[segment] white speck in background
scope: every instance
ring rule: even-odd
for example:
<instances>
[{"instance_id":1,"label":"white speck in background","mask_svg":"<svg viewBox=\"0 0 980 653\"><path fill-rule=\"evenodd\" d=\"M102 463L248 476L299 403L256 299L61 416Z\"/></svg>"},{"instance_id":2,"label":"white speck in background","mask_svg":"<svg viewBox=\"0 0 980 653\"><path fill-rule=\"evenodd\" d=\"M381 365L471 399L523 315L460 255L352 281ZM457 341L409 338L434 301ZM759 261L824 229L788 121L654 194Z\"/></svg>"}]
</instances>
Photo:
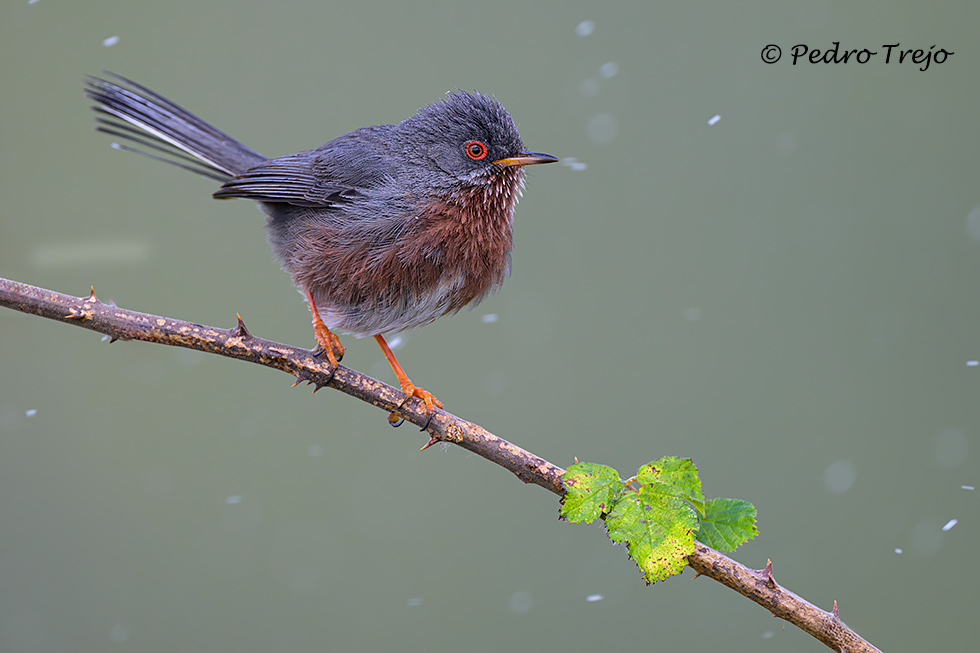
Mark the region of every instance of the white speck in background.
<instances>
[{"instance_id":1,"label":"white speck in background","mask_svg":"<svg viewBox=\"0 0 980 653\"><path fill-rule=\"evenodd\" d=\"M561 165L569 167L572 171L582 171L586 170L588 166L585 162L580 162L574 157L565 157L560 160Z\"/></svg>"},{"instance_id":2,"label":"white speck in background","mask_svg":"<svg viewBox=\"0 0 980 653\"><path fill-rule=\"evenodd\" d=\"M965 223L967 234L970 239L976 241L980 241L980 205L972 209L968 214L966 218Z\"/></svg>"},{"instance_id":3,"label":"white speck in background","mask_svg":"<svg viewBox=\"0 0 980 653\"><path fill-rule=\"evenodd\" d=\"M520 590L513 593L509 600L510 609L517 614L524 614L530 611L533 601L530 592L524 590Z\"/></svg>"},{"instance_id":4,"label":"white speck in background","mask_svg":"<svg viewBox=\"0 0 980 653\"><path fill-rule=\"evenodd\" d=\"M602 78L608 79L613 77L619 72L619 68L618 63L614 62L608 62L600 66L599 73Z\"/></svg>"},{"instance_id":5,"label":"white speck in background","mask_svg":"<svg viewBox=\"0 0 980 653\"><path fill-rule=\"evenodd\" d=\"M852 487L856 478L856 470L854 464L848 460L839 460L831 463L825 470L824 483L826 488L831 492L835 494L842 494Z\"/></svg>"},{"instance_id":6,"label":"white speck in background","mask_svg":"<svg viewBox=\"0 0 980 653\"><path fill-rule=\"evenodd\" d=\"M116 642L123 642L129 639L130 633L128 626L125 624L120 623L113 626L110 630L110 638Z\"/></svg>"},{"instance_id":7,"label":"white speck in background","mask_svg":"<svg viewBox=\"0 0 980 653\"><path fill-rule=\"evenodd\" d=\"M577 25L575 30L577 35L581 37L587 36L593 33L595 26L594 22L590 20L584 20Z\"/></svg>"}]
</instances>

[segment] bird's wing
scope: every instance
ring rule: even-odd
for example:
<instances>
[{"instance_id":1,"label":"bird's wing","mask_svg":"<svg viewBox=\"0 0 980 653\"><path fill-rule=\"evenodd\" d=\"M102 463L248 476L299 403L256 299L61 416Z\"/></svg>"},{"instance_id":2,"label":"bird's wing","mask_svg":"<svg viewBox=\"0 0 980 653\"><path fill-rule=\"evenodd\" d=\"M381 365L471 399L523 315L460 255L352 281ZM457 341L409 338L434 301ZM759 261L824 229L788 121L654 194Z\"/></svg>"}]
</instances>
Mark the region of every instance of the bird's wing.
<instances>
[{"instance_id":1,"label":"bird's wing","mask_svg":"<svg viewBox=\"0 0 980 653\"><path fill-rule=\"evenodd\" d=\"M243 198L266 202L282 202L297 206L322 207L348 202L384 182L390 175L390 160L379 154L375 144L384 126L361 129L338 138L317 149L267 160L228 181L214 194L214 198Z\"/></svg>"},{"instance_id":2,"label":"bird's wing","mask_svg":"<svg viewBox=\"0 0 980 653\"><path fill-rule=\"evenodd\" d=\"M319 177L310 163L296 154L264 162L226 182L213 196L220 199L233 198L242 198L268 202L282 202L295 205L315 207L332 205L344 201L345 195L350 196L356 191L349 186L330 182Z\"/></svg>"}]
</instances>

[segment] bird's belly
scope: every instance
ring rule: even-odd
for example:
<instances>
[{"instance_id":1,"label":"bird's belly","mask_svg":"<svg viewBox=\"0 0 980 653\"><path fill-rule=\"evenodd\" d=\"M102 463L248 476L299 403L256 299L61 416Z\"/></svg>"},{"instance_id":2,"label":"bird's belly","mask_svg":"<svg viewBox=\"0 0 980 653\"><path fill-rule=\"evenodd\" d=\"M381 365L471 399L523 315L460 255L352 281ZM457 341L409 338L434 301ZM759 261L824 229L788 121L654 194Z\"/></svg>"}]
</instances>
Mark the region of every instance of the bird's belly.
<instances>
[{"instance_id":1,"label":"bird's belly","mask_svg":"<svg viewBox=\"0 0 980 653\"><path fill-rule=\"evenodd\" d=\"M361 338L379 334L396 332L429 324L440 317L457 311L468 303L476 303L487 293L481 292L476 298L467 298L467 285L463 276L441 278L440 284L420 292L401 287L383 296L352 304L339 303L328 297L314 296L322 320L330 328Z\"/></svg>"}]
</instances>

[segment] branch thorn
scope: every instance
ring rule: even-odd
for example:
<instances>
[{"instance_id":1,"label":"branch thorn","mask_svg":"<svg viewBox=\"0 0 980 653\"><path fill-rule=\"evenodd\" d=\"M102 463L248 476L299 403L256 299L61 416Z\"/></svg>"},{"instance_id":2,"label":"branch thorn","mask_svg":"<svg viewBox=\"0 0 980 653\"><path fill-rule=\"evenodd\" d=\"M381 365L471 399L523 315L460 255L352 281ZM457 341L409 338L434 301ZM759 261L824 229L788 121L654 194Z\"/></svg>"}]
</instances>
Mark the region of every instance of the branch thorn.
<instances>
[{"instance_id":1,"label":"branch thorn","mask_svg":"<svg viewBox=\"0 0 980 653\"><path fill-rule=\"evenodd\" d=\"M304 382L309 383L311 382L309 378L305 375L300 373L295 374L296 379L294 383L289 387L293 388L300 384Z\"/></svg>"},{"instance_id":2,"label":"branch thorn","mask_svg":"<svg viewBox=\"0 0 980 653\"><path fill-rule=\"evenodd\" d=\"M774 588L778 586L774 578L772 571L773 568L771 559L767 559L767 564L765 568L760 570L754 570L756 574L762 577L770 587Z\"/></svg>"},{"instance_id":3,"label":"branch thorn","mask_svg":"<svg viewBox=\"0 0 980 653\"><path fill-rule=\"evenodd\" d=\"M247 329L239 313L236 313L238 324L238 335L243 338L248 338L253 337Z\"/></svg>"}]
</instances>

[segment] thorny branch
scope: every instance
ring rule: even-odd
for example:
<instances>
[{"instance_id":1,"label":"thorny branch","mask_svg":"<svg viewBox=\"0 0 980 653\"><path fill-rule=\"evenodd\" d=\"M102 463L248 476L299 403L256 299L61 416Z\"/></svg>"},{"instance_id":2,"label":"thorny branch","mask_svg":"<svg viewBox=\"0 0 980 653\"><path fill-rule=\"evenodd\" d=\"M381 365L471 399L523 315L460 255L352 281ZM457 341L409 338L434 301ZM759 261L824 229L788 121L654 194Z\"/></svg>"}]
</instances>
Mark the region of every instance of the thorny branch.
<instances>
[{"instance_id":1,"label":"thorny branch","mask_svg":"<svg viewBox=\"0 0 980 653\"><path fill-rule=\"evenodd\" d=\"M114 340L137 340L187 348L251 362L290 373L299 382L311 382L317 389L328 386L398 415L429 433L428 446L437 442L454 443L512 472L525 483L537 484L560 496L563 492L560 480L565 470L475 425L441 410L429 417L420 399L410 398L402 391L341 365L333 369L313 351L289 346L258 338L249 333L240 317L236 327L221 329L128 310L98 300L93 289L88 297L76 297L0 278L0 305L23 312L75 325L105 334ZM878 650L839 620L836 602L832 612L824 611L777 584L772 574L771 561L764 570L753 570L698 542L688 561L698 575L714 579L764 607L777 617L795 625L836 651L845 652L872 652Z\"/></svg>"}]
</instances>

